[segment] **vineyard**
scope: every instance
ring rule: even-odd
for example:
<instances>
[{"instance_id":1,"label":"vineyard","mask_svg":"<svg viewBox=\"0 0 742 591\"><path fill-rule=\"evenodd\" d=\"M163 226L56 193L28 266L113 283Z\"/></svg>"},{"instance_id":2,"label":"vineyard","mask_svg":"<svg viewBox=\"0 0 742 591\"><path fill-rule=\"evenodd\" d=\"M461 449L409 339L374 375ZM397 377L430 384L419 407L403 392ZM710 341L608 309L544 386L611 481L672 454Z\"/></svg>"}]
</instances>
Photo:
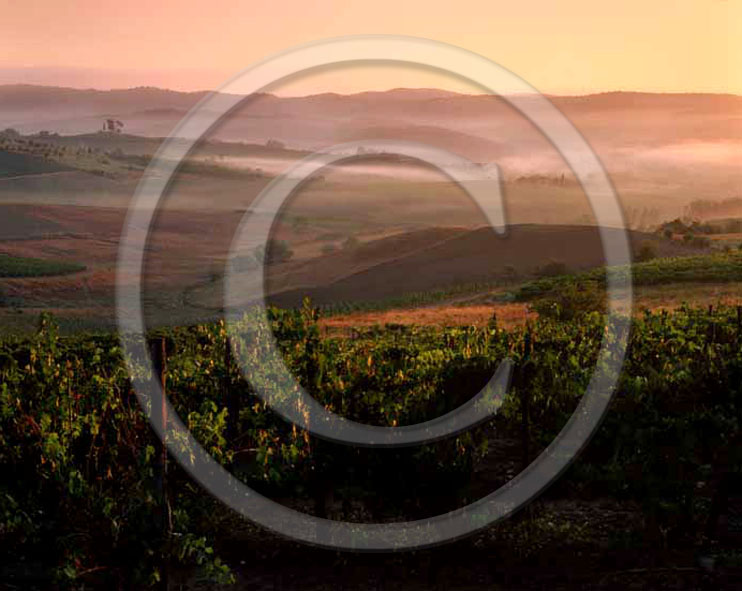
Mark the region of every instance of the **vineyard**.
<instances>
[{"instance_id":1,"label":"vineyard","mask_svg":"<svg viewBox=\"0 0 742 591\"><path fill-rule=\"evenodd\" d=\"M309 392L329 410L365 423L395 427L434 418L459 406L485 385L503 357L512 358L516 368L508 395L496 417L464 434L413 449L361 449L320 440L282 420L257 397L229 353L224 323L161 330L150 335L171 404L202 446L252 488L297 509L331 519L380 522L427 517L459 507L503 485L537 455L563 427L587 386L606 326L600 313L586 313L567 323L544 317L521 329L501 330L495 317L486 328L431 329L394 327L359 330L352 338L321 338L317 310L307 304L300 310L271 310L272 329L289 369ZM225 532L239 520L191 480L175 462L166 460L135 397L116 336L59 336L52 317L42 315L37 333L32 338L9 338L0 343L0 460L4 473L14 475L0 483L0 542L6 557L2 572L20 588L58 586L62 588L140 588L173 580L179 572L194 573L195 580L227 585L235 581L236 562L225 558ZM631 540L653 552L659 548L700 550L724 538L715 531L720 483L732 480L740 462L740 423L742 399L742 317L739 310L684 308L673 313L646 313L633 324L626 361L608 417L581 457L547 494L550 499L605 499L640 508L642 536ZM538 520L538 508L494 528L505 537L524 519ZM527 547L547 547L538 527L528 529ZM249 340L249 318L244 322L245 346L261 346ZM562 551L562 541L551 541L555 553Z\"/></svg>"},{"instance_id":2,"label":"vineyard","mask_svg":"<svg viewBox=\"0 0 742 591\"><path fill-rule=\"evenodd\" d=\"M85 270L86 266L75 263L56 261L51 261L35 258L10 256L5 254L0 254L0 277L37 277L63 275L74 273Z\"/></svg>"},{"instance_id":3,"label":"vineyard","mask_svg":"<svg viewBox=\"0 0 742 591\"><path fill-rule=\"evenodd\" d=\"M637 286L658 285L672 283L692 283L733 282L742 281L742 251L729 251L702 255L665 258L636 263L629 266L613 267L612 271L620 282L630 272L633 284ZM602 267L575 276L564 274L559 276L539 279L526 284L517 289L514 295L517 300L529 300L553 293L567 285L577 282L594 282L600 284L605 283L605 271Z\"/></svg>"}]
</instances>

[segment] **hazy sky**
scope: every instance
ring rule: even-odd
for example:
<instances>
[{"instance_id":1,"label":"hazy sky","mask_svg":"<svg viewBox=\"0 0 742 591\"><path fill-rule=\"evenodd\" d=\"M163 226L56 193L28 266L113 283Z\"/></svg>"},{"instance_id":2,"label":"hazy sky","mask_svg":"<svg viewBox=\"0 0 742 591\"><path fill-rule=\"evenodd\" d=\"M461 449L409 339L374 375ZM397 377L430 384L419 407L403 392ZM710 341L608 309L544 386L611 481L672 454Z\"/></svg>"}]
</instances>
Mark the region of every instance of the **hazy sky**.
<instances>
[{"instance_id":1,"label":"hazy sky","mask_svg":"<svg viewBox=\"0 0 742 591\"><path fill-rule=\"evenodd\" d=\"M543 92L576 93L612 90L742 92L742 0L476 0L472 1L398 0L349 1L273 0L269 2L242 1L126 0L25 0L21 2L3 0L0 28L0 83L20 82L104 88L149 85L190 90L216 88L226 78L259 59L296 44L339 35L381 33L414 35L452 43L482 54L512 70ZM466 90L459 82L405 67L365 67L337 70L321 75L311 75L271 90L284 94L304 94L326 91L346 92L397 87L433 86Z\"/></svg>"}]
</instances>

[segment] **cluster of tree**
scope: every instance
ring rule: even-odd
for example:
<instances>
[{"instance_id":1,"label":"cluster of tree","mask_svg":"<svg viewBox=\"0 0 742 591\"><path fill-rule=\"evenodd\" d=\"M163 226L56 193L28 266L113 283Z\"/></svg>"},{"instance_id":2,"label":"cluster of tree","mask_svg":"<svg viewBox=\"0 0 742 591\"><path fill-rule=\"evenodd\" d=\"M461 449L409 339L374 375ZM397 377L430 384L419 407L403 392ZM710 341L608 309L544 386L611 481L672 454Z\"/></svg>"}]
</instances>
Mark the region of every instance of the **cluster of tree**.
<instances>
[{"instance_id":1,"label":"cluster of tree","mask_svg":"<svg viewBox=\"0 0 742 591\"><path fill-rule=\"evenodd\" d=\"M675 235L685 235L689 233L698 234L708 234L713 233L713 226L709 224L704 224L697 220L682 220L680 217L664 223L659 227L659 231L668 238L671 238Z\"/></svg>"},{"instance_id":2,"label":"cluster of tree","mask_svg":"<svg viewBox=\"0 0 742 591\"><path fill-rule=\"evenodd\" d=\"M67 150L66 147L30 139L36 136L22 136L11 129L0 132L0 149L9 152L17 154L24 154L49 159L58 159L63 157ZM37 137L51 137L47 132L47 135L40 135Z\"/></svg>"},{"instance_id":3,"label":"cluster of tree","mask_svg":"<svg viewBox=\"0 0 742 591\"><path fill-rule=\"evenodd\" d=\"M124 125L122 121L114 119L108 118L104 120L102 130L103 132L114 133L121 133Z\"/></svg>"},{"instance_id":4,"label":"cluster of tree","mask_svg":"<svg viewBox=\"0 0 742 591\"><path fill-rule=\"evenodd\" d=\"M16 129L10 128L6 128L0 132L0 138L18 139L22 136Z\"/></svg>"},{"instance_id":5,"label":"cluster of tree","mask_svg":"<svg viewBox=\"0 0 742 591\"><path fill-rule=\"evenodd\" d=\"M718 233L713 225L706 223L702 223L696 220L686 221L676 218L659 226L656 232L668 239L681 239L685 244L700 248L705 248L709 246L711 242L707 235L708 234Z\"/></svg>"}]
</instances>

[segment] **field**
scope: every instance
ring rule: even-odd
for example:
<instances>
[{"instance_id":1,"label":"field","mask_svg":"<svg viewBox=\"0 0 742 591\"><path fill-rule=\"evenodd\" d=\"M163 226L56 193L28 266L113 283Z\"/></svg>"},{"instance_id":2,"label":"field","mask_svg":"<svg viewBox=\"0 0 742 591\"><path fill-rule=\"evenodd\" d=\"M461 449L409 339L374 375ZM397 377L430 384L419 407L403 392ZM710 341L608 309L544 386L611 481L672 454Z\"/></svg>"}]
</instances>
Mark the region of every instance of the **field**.
<instances>
[{"instance_id":1,"label":"field","mask_svg":"<svg viewBox=\"0 0 742 591\"><path fill-rule=\"evenodd\" d=\"M448 177L426 166L373 154L332 168L302 186L286 204L271 231L273 239L287 244L294 256L267 269L266 280L272 304L295 307L306 294L324 308L342 311L402 308L418 305L460 306L463 295L485 296L490 290L530 282L542 266L557 260L574 273L602 265L601 250L589 205L576 180L545 165L522 169L515 165L525 152L547 150L533 138L509 148L456 136L451 142L483 153L501 154L506 170L504 185L510 234L503 240L484 227L484 214ZM74 275L38 280L19 278L4 280L3 290L14 303L12 311L0 308L6 327L30 331L37 310L54 310L65 329L112 329L114 313L113 293L118 242L126 210L147 162L163 139L150 134L89 132L66 135L39 132L31 135L2 135L0 169L8 172L0 181L0 251L14 257L76 262L87 269ZM214 136L200 143L181 168L165 198L151 235L144 300L150 325L173 325L211 320L220 316L223 303L222 283L227 253L234 230L257 196L275 174L308 153L300 143L271 140L236 141ZM621 192L634 251L648 244L659 258L706 253L710 251L647 232L666 210L677 216L688 201L721 191L717 174L694 180L693 186L674 176L670 185L663 170L677 170L663 162L624 170L623 165L612 171ZM180 111L193 97L154 94L158 100L184 101L177 107L161 105L140 111L149 123ZM418 120L406 128L415 134L440 134L442 128ZM253 107L270 110L273 99L263 98ZM29 89L15 89L8 100L14 103ZM289 100L286 112L304 107ZM276 124L268 114L259 125ZM388 107L397 110L393 92ZM328 116L320 100L315 107ZM382 129L376 123L361 130ZM361 128L347 132L354 138Z\"/></svg>"},{"instance_id":2,"label":"field","mask_svg":"<svg viewBox=\"0 0 742 591\"><path fill-rule=\"evenodd\" d=\"M384 223L359 223L355 218L302 216L290 211L280 219L273 232L274 239L287 242L294 254L291 259L267 267L266 280L271 302L282 306L296 306L305 294L324 307L342 311L382 309L439 303L449 305L499 287L509 288L534 278L540 267L559 259L572 273L600 265L602 258L597 230L591 226L515 225L504 239L486 228L466 226L391 226ZM13 203L0 206L0 251L11 257L71 262L83 265L86 269L72 275L43 278L7 278L2 289L14 301L11 319L3 309L8 326L33 329L35 312L42 309L54 310L64 328L112 329L115 271L120 233L126 211L118 207ZM243 212L216 208L207 211L166 207L156 220L150 242L145 281L145 308L151 323L171 325L211 320L220 315L226 252ZM658 256L691 255L700 250L646 233L634 232L630 235L636 249L650 243ZM346 247L348 236L356 237L357 245ZM194 239L199 243L198 253L193 250ZM198 190L199 180L189 190ZM222 184L240 181L220 180Z\"/></svg>"}]
</instances>

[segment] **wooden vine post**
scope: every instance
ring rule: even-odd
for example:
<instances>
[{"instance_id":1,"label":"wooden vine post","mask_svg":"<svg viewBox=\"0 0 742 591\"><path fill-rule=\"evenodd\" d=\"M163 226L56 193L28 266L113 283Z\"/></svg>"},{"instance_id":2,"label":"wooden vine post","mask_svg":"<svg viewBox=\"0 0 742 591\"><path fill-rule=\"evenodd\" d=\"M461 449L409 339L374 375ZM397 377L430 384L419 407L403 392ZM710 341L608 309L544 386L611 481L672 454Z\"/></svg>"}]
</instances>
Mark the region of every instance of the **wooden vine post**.
<instances>
[{"instance_id":1,"label":"wooden vine post","mask_svg":"<svg viewBox=\"0 0 742 591\"><path fill-rule=\"evenodd\" d=\"M518 379L521 409L521 447L522 459L521 457L522 470L526 469L530 462L530 428L531 384L528 383L528 374L531 370L531 357L533 349L533 337L530 325L527 325L524 337L523 350L523 354L518 374ZM525 518L529 534L531 533L533 524L533 508L531 504L528 504L523 513Z\"/></svg>"},{"instance_id":2,"label":"wooden vine post","mask_svg":"<svg viewBox=\"0 0 742 591\"><path fill-rule=\"evenodd\" d=\"M169 583L169 574L167 549L169 545L171 530L171 520L167 481L167 448L164 439L167 427L166 381L167 359L166 339L161 336L150 341L150 353L153 365L154 376L159 382L162 391L162 395L159 405L152 401L151 415L152 423L160 426L163 434L162 440L158 435L155 436L154 473L154 480L153 484L157 507L155 518L155 524L162 541L160 563L160 574L159 589L167 591Z\"/></svg>"},{"instance_id":3,"label":"wooden vine post","mask_svg":"<svg viewBox=\"0 0 742 591\"><path fill-rule=\"evenodd\" d=\"M530 326L526 328L524 338L524 346L521 366L519 371L520 375L519 383L521 408L521 429L522 463L522 469L524 469L530 464L530 451L529 447L530 439L529 427L530 415L530 391L527 382L527 373L532 350L532 338Z\"/></svg>"},{"instance_id":4,"label":"wooden vine post","mask_svg":"<svg viewBox=\"0 0 742 591\"><path fill-rule=\"evenodd\" d=\"M233 359L232 346L228 337L225 338L224 361L224 373L221 386L223 399L227 408L227 414L226 437L228 444L233 444L238 434L238 426L240 407L238 394L232 383L232 363ZM239 355L237 361L239 364Z\"/></svg>"}]
</instances>

